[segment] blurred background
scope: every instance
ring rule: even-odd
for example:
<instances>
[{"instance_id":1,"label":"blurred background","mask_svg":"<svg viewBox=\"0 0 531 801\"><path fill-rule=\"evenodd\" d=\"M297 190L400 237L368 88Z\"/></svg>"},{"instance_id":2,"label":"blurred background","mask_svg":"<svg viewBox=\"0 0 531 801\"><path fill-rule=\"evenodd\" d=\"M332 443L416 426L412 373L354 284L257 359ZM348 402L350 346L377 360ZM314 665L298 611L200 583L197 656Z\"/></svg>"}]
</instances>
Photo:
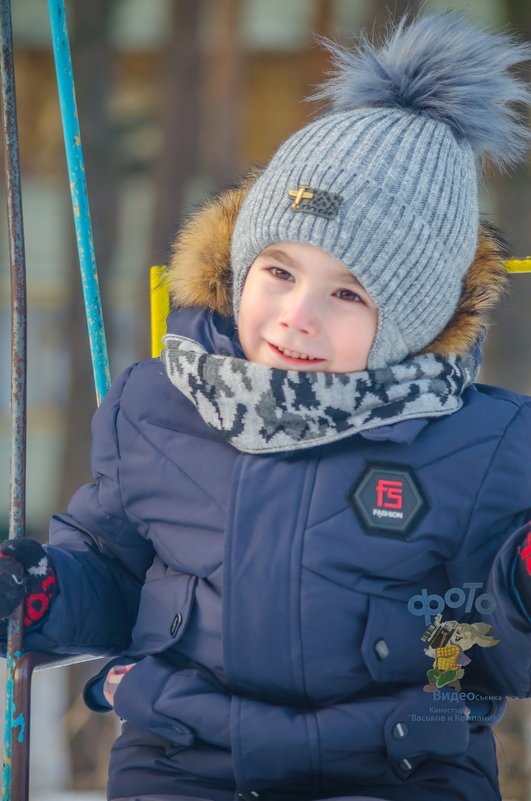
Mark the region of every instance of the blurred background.
<instances>
[{"instance_id":1,"label":"blurred background","mask_svg":"<svg viewBox=\"0 0 531 801\"><path fill-rule=\"evenodd\" d=\"M311 38L316 31L346 44L362 26L378 33L388 21L420 6L415 0L150 0L75 0L67 5L78 104L100 284L113 379L129 364L149 355L149 265L166 263L172 241L185 215L210 194L238 180L248 166L265 163L281 141L320 111L316 105L303 102L328 67L326 55ZM12 0L28 277L29 324L28 473L27 511L28 534L46 541L49 514L65 509L73 490L91 479L89 467L90 422L95 399L82 300L46 4L32 0ZM114 716L88 713L79 698L80 685L102 665L47 671L36 676L32 725L32 798L58 797L61 790L91 791L90 798L103 798L109 748L118 728ZM480 380L531 394L531 275L512 276L510 293L494 318ZM516 258L531 254L530 165L508 176L488 178L481 199L482 213L503 231ZM530 801L531 716L528 701L512 701L504 721L495 729L504 801ZM9 476L9 271L5 207L0 214L0 536L7 535ZM426 0L426 9L458 8L491 28L511 30L531 41L531 4L525 0ZM2 166L0 202L6 206Z\"/></svg>"}]
</instances>

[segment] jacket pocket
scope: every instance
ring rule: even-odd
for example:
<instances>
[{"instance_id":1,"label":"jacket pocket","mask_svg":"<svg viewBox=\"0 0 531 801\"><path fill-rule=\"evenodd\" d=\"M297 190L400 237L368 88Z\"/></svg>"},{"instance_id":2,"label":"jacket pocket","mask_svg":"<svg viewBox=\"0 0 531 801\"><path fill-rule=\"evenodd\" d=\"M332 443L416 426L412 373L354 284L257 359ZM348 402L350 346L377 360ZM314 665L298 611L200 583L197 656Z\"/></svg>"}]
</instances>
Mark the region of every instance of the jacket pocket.
<instances>
[{"instance_id":1,"label":"jacket pocket","mask_svg":"<svg viewBox=\"0 0 531 801\"><path fill-rule=\"evenodd\" d=\"M424 654L425 644L420 640L425 629L424 620L409 613L407 607L407 602L374 595L370 595L367 623L361 646L362 656L373 680L381 682L399 682L425 684L427 680L426 672L432 665L432 660Z\"/></svg>"},{"instance_id":2,"label":"jacket pocket","mask_svg":"<svg viewBox=\"0 0 531 801\"><path fill-rule=\"evenodd\" d=\"M171 647L180 640L187 628L193 608L198 577L193 575L176 571L163 564L159 558L155 556L155 561L146 574L146 580L142 590L137 619L132 632L132 643L126 654L133 656L140 656L159 653Z\"/></svg>"}]
</instances>

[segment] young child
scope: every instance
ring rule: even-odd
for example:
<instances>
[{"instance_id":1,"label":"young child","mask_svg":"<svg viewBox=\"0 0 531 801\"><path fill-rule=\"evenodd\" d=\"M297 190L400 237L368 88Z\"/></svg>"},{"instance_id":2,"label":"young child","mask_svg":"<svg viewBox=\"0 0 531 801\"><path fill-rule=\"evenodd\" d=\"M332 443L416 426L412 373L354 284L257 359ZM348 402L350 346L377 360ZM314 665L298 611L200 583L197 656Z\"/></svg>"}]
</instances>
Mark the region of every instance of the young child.
<instances>
[{"instance_id":1,"label":"young child","mask_svg":"<svg viewBox=\"0 0 531 801\"><path fill-rule=\"evenodd\" d=\"M518 161L525 151L526 130L510 104L529 100L528 90L507 70L530 56L528 47L482 31L458 15L446 13L400 24L379 49L363 38L357 51L335 49L336 75L319 92L333 107L283 143L263 172L210 203L188 223L177 242L169 274L173 304L163 357L136 364L119 376L93 419L93 482L74 494L67 513L53 516L49 547L32 542L5 544L1 561L3 617L22 596L23 588L11 581L13 558L26 565L27 649L118 655L86 688L85 699L94 710L114 709L124 723L110 758L108 798L297 801L344 799L500 801L492 726L504 713L506 696L531 697L531 542L527 528L531 505L531 399L475 382L486 317L504 288L503 247L478 214L478 176L486 160L502 169Z\"/></svg>"}]
</instances>

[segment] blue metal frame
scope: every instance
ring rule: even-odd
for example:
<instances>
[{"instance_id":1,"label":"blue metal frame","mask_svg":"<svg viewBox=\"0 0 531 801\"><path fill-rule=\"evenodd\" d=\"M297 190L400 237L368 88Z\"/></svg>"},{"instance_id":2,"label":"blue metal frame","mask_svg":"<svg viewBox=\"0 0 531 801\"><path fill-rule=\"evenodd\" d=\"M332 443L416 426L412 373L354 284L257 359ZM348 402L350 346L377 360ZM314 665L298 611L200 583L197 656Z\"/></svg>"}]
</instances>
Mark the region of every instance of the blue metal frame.
<instances>
[{"instance_id":1,"label":"blue metal frame","mask_svg":"<svg viewBox=\"0 0 531 801\"><path fill-rule=\"evenodd\" d=\"M0 60L3 126L5 147L12 306L11 317L11 472L9 538L19 538L25 535L27 353L26 273L14 73L14 65L10 0L1 0L0 33ZM70 185L97 400L99 406L110 385L110 375L97 274L74 85L65 11L63 0L49 0L49 13ZM29 774L29 685L16 680L17 671L29 655L22 656L23 630L23 604L19 605L8 624L6 708L3 767L2 801L21 801L28 798Z\"/></svg>"},{"instance_id":2,"label":"blue metal frame","mask_svg":"<svg viewBox=\"0 0 531 801\"><path fill-rule=\"evenodd\" d=\"M65 9L63 0L48 0L49 14L66 153L76 234L87 320L97 400L99 406L110 385L110 374L95 258L80 131L77 110L72 66Z\"/></svg>"}]
</instances>

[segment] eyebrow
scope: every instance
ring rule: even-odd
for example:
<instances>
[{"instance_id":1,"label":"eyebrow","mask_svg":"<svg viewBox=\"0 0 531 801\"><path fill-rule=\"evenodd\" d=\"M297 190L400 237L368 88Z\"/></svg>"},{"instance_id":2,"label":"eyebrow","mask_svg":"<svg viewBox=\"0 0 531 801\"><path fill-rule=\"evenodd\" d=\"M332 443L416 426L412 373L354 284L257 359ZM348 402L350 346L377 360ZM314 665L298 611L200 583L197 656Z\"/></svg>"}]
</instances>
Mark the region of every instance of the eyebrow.
<instances>
[{"instance_id":1,"label":"eyebrow","mask_svg":"<svg viewBox=\"0 0 531 801\"><path fill-rule=\"evenodd\" d=\"M285 263L294 268L299 267L296 261L281 249L273 249L266 248L260 255L264 258L275 258ZM356 285L362 288L361 284L355 276L348 270L346 275L344 271L334 271L332 277L339 282L348 282Z\"/></svg>"},{"instance_id":2,"label":"eyebrow","mask_svg":"<svg viewBox=\"0 0 531 801\"><path fill-rule=\"evenodd\" d=\"M286 253L283 250L274 248L266 248L260 255L261 257L266 258L276 258L280 261L283 261L289 265L295 267L297 266L296 262Z\"/></svg>"}]
</instances>

